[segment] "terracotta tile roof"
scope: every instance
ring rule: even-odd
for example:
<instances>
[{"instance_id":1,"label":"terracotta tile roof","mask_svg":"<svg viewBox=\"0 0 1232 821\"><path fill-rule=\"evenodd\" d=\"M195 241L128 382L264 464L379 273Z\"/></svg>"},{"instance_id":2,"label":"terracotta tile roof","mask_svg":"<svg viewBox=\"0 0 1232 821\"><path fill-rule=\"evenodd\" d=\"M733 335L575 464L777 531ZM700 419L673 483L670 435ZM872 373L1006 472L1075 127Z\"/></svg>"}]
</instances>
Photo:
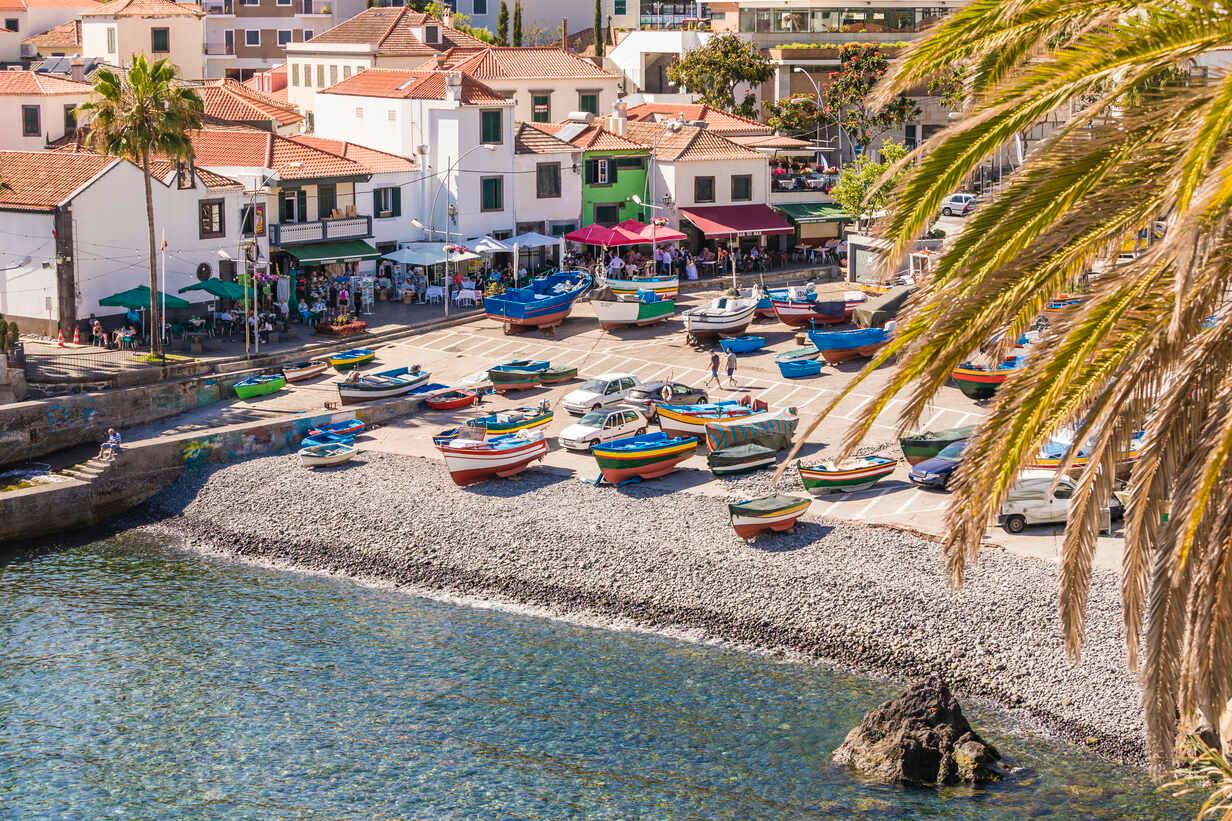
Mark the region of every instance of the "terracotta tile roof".
<instances>
[{"instance_id":1,"label":"terracotta tile roof","mask_svg":"<svg viewBox=\"0 0 1232 821\"><path fill-rule=\"evenodd\" d=\"M57 76L47 75L25 70L19 71L0 71L0 95L70 95L91 94L93 86L89 83L77 82Z\"/></svg>"},{"instance_id":2,"label":"terracotta tile roof","mask_svg":"<svg viewBox=\"0 0 1232 821\"><path fill-rule=\"evenodd\" d=\"M674 133L667 130L665 126L656 123L630 122L626 124L626 136L648 147L653 145L656 158L667 161L698 161L745 160L765 157L754 150L738 144L708 129L687 126Z\"/></svg>"},{"instance_id":3,"label":"terracotta tile roof","mask_svg":"<svg viewBox=\"0 0 1232 821\"><path fill-rule=\"evenodd\" d=\"M94 0L0 0L0 11L19 11L31 9L77 9L88 10L101 4Z\"/></svg>"},{"instance_id":4,"label":"terracotta tile roof","mask_svg":"<svg viewBox=\"0 0 1232 821\"><path fill-rule=\"evenodd\" d=\"M349 142L334 140L308 135L297 135L290 138L294 141L344 157L365 166L369 172L399 172L416 170L418 164L412 159L399 156Z\"/></svg>"},{"instance_id":5,"label":"terracotta tile roof","mask_svg":"<svg viewBox=\"0 0 1232 821\"><path fill-rule=\"evenodd\" d=\"M114 0L89 10L82 12L82 16L142 17L153 18L179 16L203 17L204 13L198 5L187 3L173 2L173 0Z\"/></svg>"},{"instance_id":6,"label":"terracotta tile roof","mask_svg":"<svg viewBox=\"0 0 1232 821\"><path fill-rule=\"evenodd\" d=\"M681 114L686 121L698 120L707 122L707 130L725 135L738 134L750 135L769 134L774 132L767 124L700 104L645 103L629 108L626 113L630 121L647 122L660 122L675 119Z\"/></svg>"},{"instance_id":7,"label":"terracotta tile roof","mask_svg":"<svg viewBox=\"0 0 1232 821\"><path fill-rule=\"evenodd\" d=\"M446 78L449 72L387 69L368 69L317 93L404 99L416 99L445 100ZM468 105L483 104L505 104L509 102L504 96L466 74L460 73L463 103Z\"/></svg>"},{"instance_id":8,"label":"terracotta tile roof","mask_svg":"<svg viewBox=\"0 0 1232 821\"><path fill-rule=\"evenodd\" d=\"M23 45L30 45L36 48L52 48L81 49L81 21L77 19L56 26L42 33L27 38L23 41Z\"/></svg>"},{"instance_id":9,"label":"terracotta tile roof","mask_svg":"<svg viewBox=\"0 0 1232 821\"><path fill-rule=\"evenodd\" d=\"M226 121L273 121L283 126L302 122L304 118L292 107L267 95L252 89L232 79L205 80L195 87L204 102L204 113L206 117Z\"/></svg>"},{"instance_id":10,"label":"terracotta tile roof","mask_svg":"<svg viewBox=\"0 0 1232 821\"><path fill-rule=\"evenodd\" d=\"M204 168L196 167L195 170L198 180L211 189L244 188L241 182ZM175 169L176 165L170 160L152 160L150 164L152 175L155 178L166 181L169 176Z\"/></svg>"},{"instance_id":11,"label":"terracotta tile roof","mask_svg":"<svg viewBox=\"0 0 1232 821\"><path fill-rule=\"evenodd\" d=\"M596 124L586 125L579 123L526 123L526 125L542 130L576 147L586 150L635 150L644 151L647 147L637 142L620 136L598 125L601 120L595 120Z\"/></svg>"},{"instance_id":12,"label":"terracotta tile roof","mask_svg":"<svg viewBox=\"0 0 1232 821\"><path fill-rule=\"evenodd\" d=\"M488 47L477 53L452 51L444 57L446 67L458 69L482 81L526 79L576 79L619 80L621 75L607 71L573 53L564 51L555 46L537 46L533 47ZM436 68L438 58L430 58L420 69Z\"/></svg>"},{"instance_id":13,"label":"terracotta tile roof","mask_svg":"<svg viewBox=\"0 0 1232 821\"><path fill-rule=\"evenodd\" d=\"M7 184L6 189L0 189L0 210L50 211L68 199L70 195L112 165L123 161L116 158L89 153L79 153L56 151L0 151L0 176Z\"/></svg>"},{"instance_id":14,"label":"terracotta tile roof","mask_svg":"<svg viewBox=\"0 0 1232 821\"><path fill-rule=\"evenodd\" d=\"M514 140L515 154L553 154L577 152L578 148L557 138L552 134L524 122L515 122L514 127Z\"/></svg>"},{"instance_id":15,"label":"terracotta tile roof","mask_svg":"<svg viewBox=\"0 0 1232 821\"><path fill-rule=\"evenodd\" d=\"M743 135L723 134L727 139L750 148L759 149L813 149L812 144L807 141L791 137L774 134L762 135Z\"/></svg>"},{"instance_id":16,"label":"terracotta tile roof","mask_svg":"<svg viewBox=\"0 0 1232 821\"><path fill-rule=\"evenodd\" d=\"M447 27L434 17L415 11L408 6L369 8L332 28L313 37L309 42L310 47L333 44L368 44L374 46L376 54L384 56L427 56L454 48L473 49L486 47L485 43L455 29ZM426 25L440 26L440 43L427 44L413 31Z\"/></svg>"},{"instance_id":17,"label":"terracotta tile roof","mask_svg":"<svg viewBox=\"0 0 1232 821\"><path fill-rule=\"evenodd\" d=\"M208 127L191 133L196 165L200 167L261 167L275 169L283 181L289 181L336 177L367 177L369 173L366 167L350 159L261 130L238 127Z\"/></svg>"}]
</instances>

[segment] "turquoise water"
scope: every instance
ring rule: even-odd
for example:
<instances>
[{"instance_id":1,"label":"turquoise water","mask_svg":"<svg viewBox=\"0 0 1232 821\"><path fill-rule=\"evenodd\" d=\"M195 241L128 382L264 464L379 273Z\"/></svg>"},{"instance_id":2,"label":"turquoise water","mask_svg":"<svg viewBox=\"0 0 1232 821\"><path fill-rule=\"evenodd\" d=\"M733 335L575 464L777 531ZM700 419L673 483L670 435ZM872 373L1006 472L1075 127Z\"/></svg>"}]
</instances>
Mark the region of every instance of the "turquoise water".
<instances>
[{"instance_id":1,"label":"turquoise water","mask_svg":"<svg viewBox=\"0 0 1232 821\"><path fill-rule=\"evenodd\" d=\"M613 817L1178 818L1193 810L1157 795L1143 776L1098 761L1081 750L1026 734L1001 719L975 711L976 727L1029 772L1012 783L985 790L909 790L862 784L827 757L864 712L895 692L885 683L652 636L609 632L504 613L437 603L327 578L263 570L170 551L130 536L8 563L0 577L0 818L557 818L568 815Z\"/></svg>"}]
</instances>

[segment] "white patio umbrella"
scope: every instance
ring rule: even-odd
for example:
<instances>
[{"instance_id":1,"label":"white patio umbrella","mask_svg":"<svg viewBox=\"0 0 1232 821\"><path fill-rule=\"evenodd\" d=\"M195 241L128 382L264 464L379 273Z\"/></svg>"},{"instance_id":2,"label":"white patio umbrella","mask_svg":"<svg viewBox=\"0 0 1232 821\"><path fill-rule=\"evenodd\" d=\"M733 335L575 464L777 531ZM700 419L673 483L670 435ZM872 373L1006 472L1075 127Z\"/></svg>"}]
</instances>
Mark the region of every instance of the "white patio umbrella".
<instances>
[{"instance_id":1,"label":"white patio umbrella","mask_svg":"<svg viewBox=\"0 0 1232 821\"><path fill-rule=\"evenodd\" d=\"M481 254L504 253L512 251L512 246L503 241L494 238L490 236L484 236L466 240L465 245L474 252Z\"/></svg>"}]
</instances>

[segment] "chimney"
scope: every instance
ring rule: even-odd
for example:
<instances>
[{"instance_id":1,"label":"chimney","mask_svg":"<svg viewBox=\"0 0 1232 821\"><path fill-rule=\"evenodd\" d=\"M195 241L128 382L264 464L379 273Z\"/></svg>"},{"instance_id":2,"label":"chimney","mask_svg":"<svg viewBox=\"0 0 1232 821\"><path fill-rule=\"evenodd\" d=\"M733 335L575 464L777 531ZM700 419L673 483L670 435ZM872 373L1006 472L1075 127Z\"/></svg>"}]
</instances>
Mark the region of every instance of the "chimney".
<instances>
[{"instance_id":1,"label":"chimney","mask_svg":"<svg viewBox=\"0 0 1232 821\"><path fill-rule=\"evenodd\" d=\"M462 103L462 75L460 71L448 71L445 77L445 101L458 104Z\"/></svg>"},{"instance_id":2,"label":"chimney","mask_svg":"<svg viewBox=\"0 0 1232 821\"><path fill-rule=\"evenodd\" d=\"M613 106L611 115L609 117L608 129L619 136L624 136L626 131L625 127L627 120L626 112L627 108L627 104L621 101L617 101Z\"/></svg>"},{"instance_id":3,"label":"chimney","mask_svg":"<svg viewBox=\"0 0 1232 821\"><path fill-rule=\"evenodd\" d=\"M453 10L447 6L441 11L441 22L444 27L449 28L453 28Z\"/></svg>"},{"instance_id":4,"label":"chimney","mask_svg":"<svg viewBox=\"0 0 1232 821\"><path fill-rule=\"evenodd\" d=\"M435 58L437 70L444 70L447 62L447 55L443 52L439 52L435 54Z\"/></svg>"},{"instance_id":5,"label":"chimney","mask_svg":"<svg viewBox=\"0 0 1232 821\"><path fill-rule=\"evenodd\" d=\"M569 34L568 27L568 17L562 19L561 28L561 49L566 52L569 50L568 39Z\"/></svg>"},{"instance_id":6,"label":"chimney","mask_svg":"<svg viewBox=\"0 0 1232 821\"><path fill-rule=\"evenodd\" d=\"M79 57L75 57L70 63L70 79L76 82L84 82L84 61Z\"/></svg>"}]
</instances>

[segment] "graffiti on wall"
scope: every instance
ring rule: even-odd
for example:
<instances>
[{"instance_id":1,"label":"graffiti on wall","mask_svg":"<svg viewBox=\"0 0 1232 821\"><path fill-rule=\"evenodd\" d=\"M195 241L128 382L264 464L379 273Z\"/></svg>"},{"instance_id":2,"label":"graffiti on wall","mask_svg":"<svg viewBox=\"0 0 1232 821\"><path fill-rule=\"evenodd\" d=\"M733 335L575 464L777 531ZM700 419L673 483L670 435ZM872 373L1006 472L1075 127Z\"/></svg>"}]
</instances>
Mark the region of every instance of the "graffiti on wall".
<instances>
[{"instance_id":1,"label":"graffiti on wall","mask_svg":"<svg viewBox=\"0 0 1232 821\"><path fill-rule=\"evenodd\" d=\"M97 414L97 409L89 399L80 403L73 403L66 405L56 402L48 404L46 410L46 426L48 431L55 431L78 427L88 427Z\"/></svg>"}]
</instances>

